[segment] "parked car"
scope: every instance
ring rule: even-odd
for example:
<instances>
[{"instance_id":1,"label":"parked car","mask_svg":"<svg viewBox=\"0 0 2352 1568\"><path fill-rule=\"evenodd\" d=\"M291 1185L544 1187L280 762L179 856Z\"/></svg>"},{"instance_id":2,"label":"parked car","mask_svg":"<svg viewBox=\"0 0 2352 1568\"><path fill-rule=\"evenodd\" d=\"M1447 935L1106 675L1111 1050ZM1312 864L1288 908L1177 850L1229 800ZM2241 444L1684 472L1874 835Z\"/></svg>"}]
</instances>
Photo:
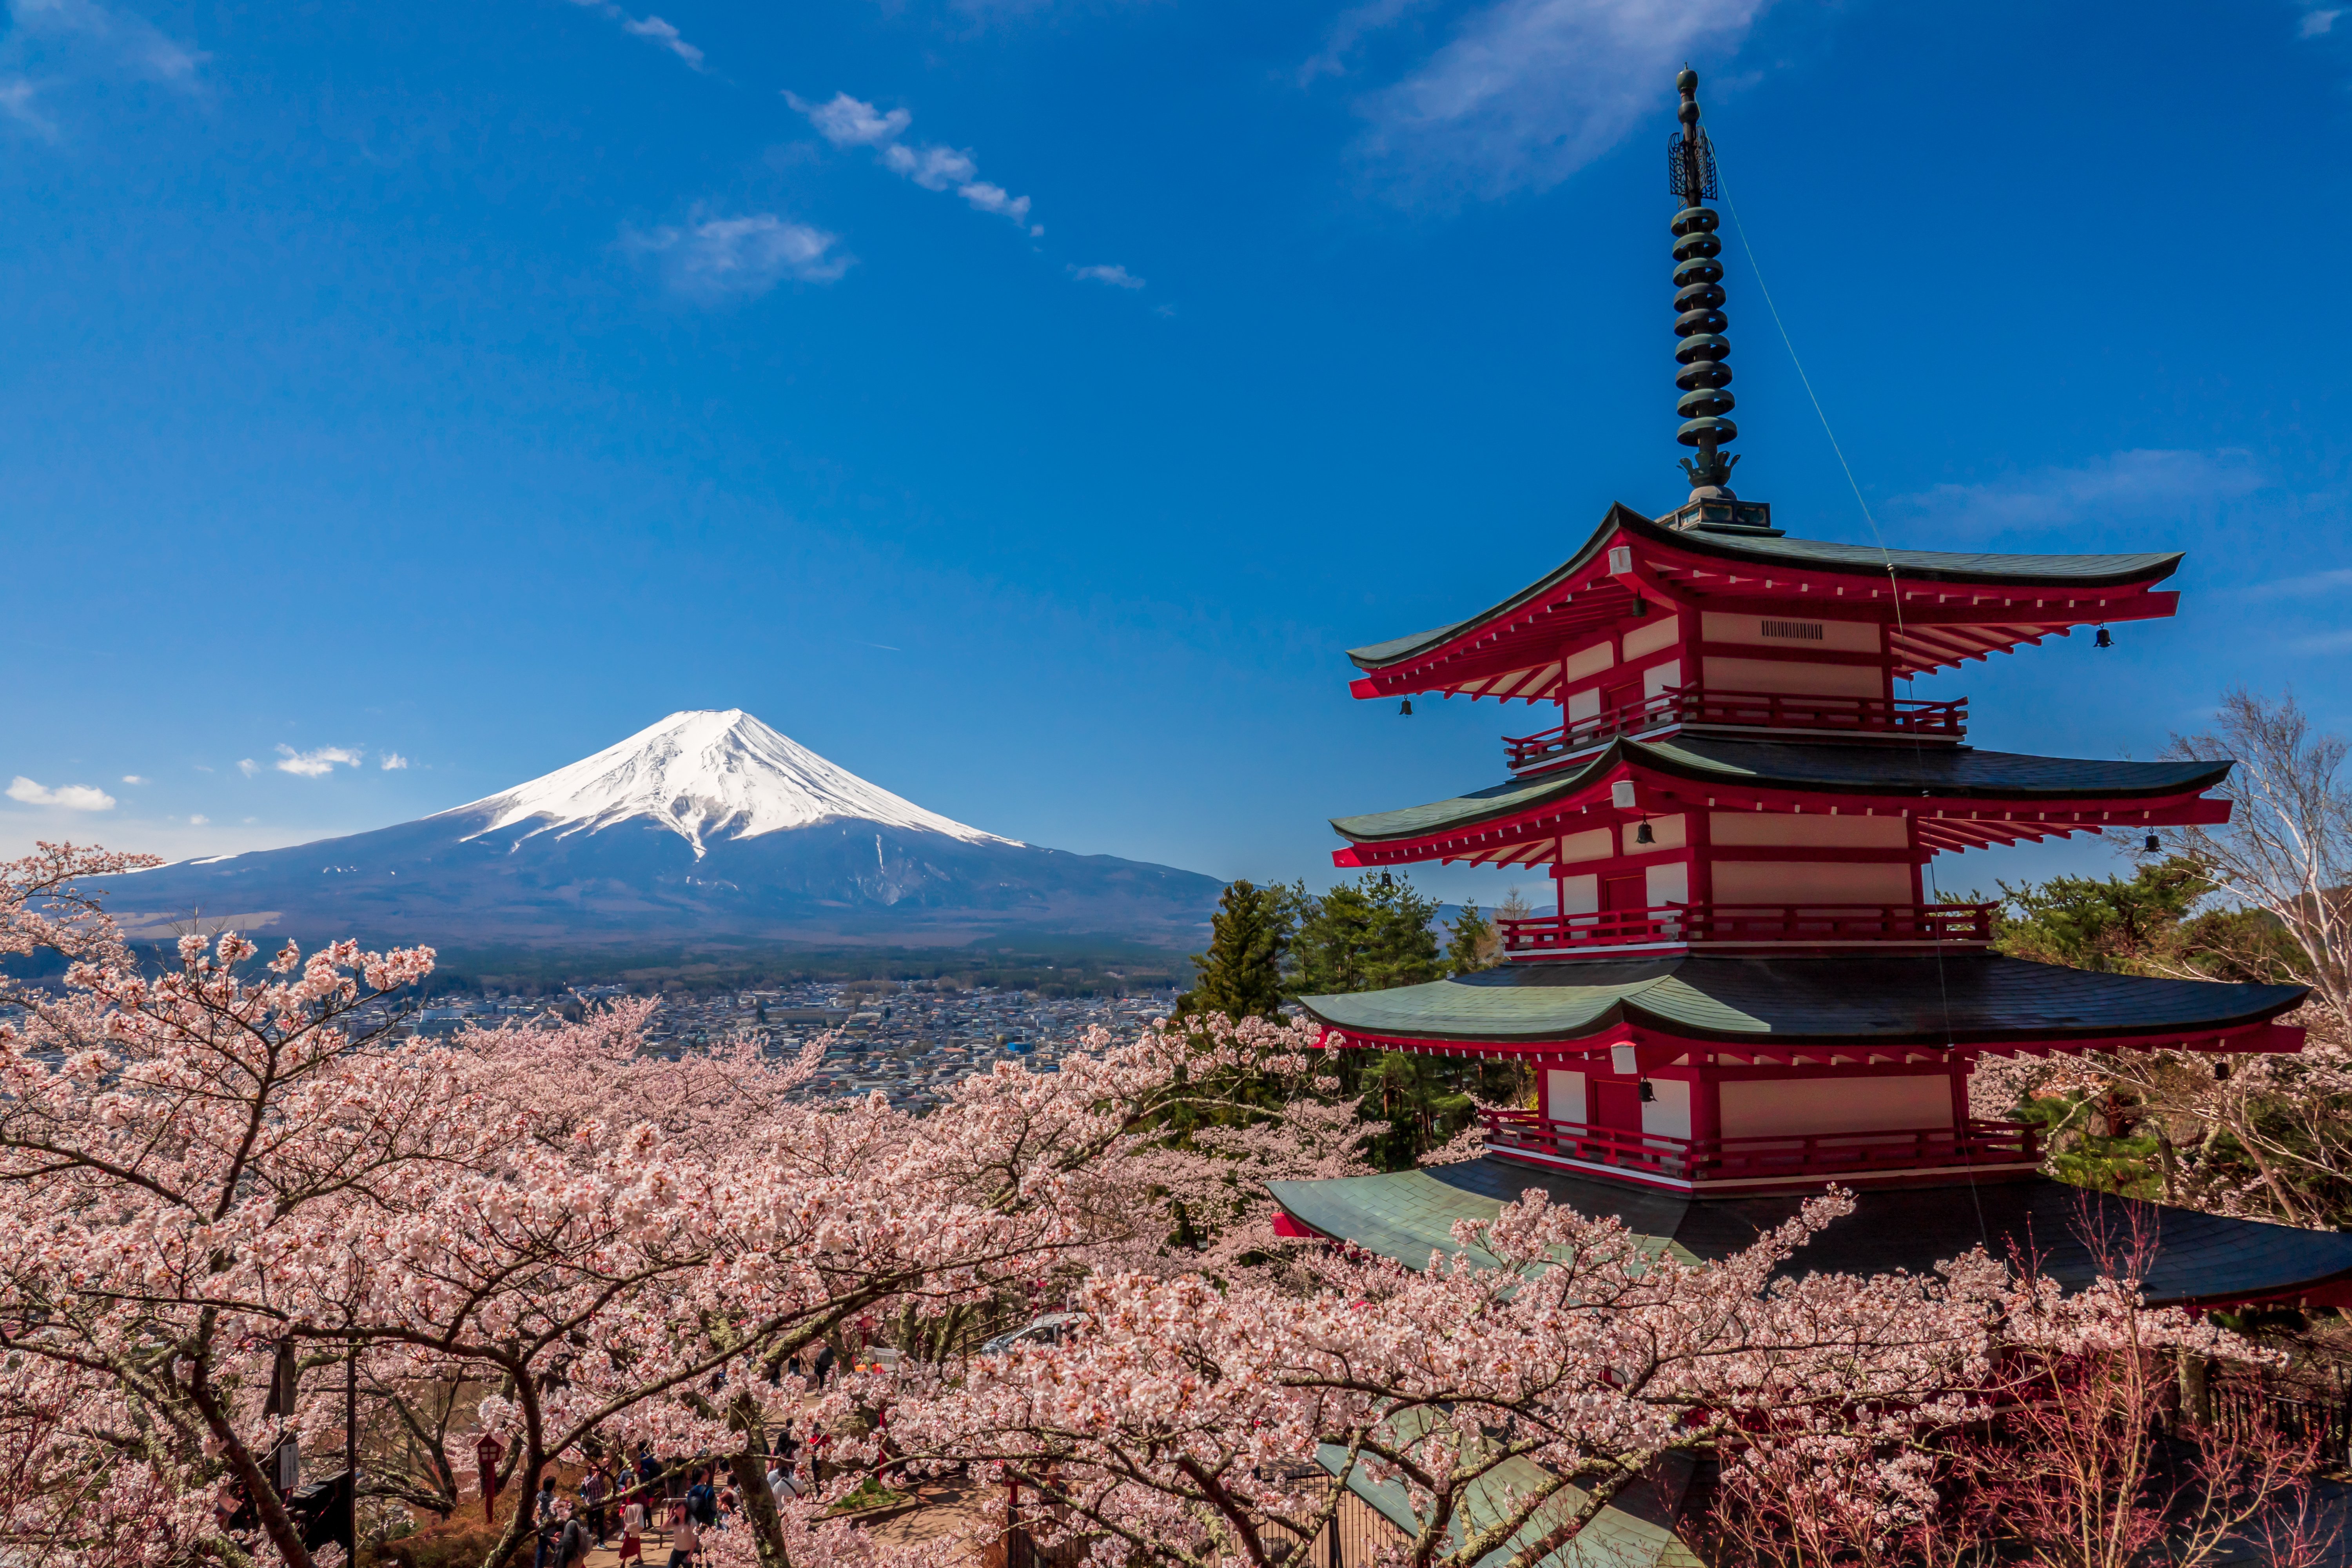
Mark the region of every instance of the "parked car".
<instances>
[{"instance_id":1,"label":"parked car","mask_svg":"<svg viewBox=\"0 0 2352 1568\"><path fill-rule=\"evenodd\" d=\"M1054 1312L1043 1315L1017 1329L987 1340L980 1348L981 1354L996 1354L1024 1344L1049 1345L1058 1342L1071 1327L1087 1321L1086 1314L1071 1312Z\"/></svg>"}]
</instances>

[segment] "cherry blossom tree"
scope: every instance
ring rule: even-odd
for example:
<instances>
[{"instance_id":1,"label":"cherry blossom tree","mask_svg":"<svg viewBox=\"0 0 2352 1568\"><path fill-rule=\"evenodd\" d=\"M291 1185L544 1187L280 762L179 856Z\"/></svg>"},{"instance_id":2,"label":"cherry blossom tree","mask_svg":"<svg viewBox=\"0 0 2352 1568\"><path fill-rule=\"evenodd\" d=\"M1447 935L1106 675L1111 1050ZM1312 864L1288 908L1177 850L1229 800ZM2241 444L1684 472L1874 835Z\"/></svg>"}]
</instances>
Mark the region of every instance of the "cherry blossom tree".
<instances>
[{"instance_id":1,"label":"cherry blossom tree","mask_svg":"<svg viewBox=\"0 0 2352 1568\"><path fill-rule=\"evenodd\" d=\"M1801 1426L1886 1445L1956 1416L1952 1390L1979 1384L1990 1368L1988 1315L2006 1285L2000 1268L1975 1254L1935 1278L1774 1277L1851 1199L1826 1196L1747 1250L1717 1264L1685 1264L1610 1221L1585 1218L1530 1195L1487 1225L1456 1226L1457 1251L1417 1271L1339 1252L1320 1258L1314 1289L1101 1273L1081 1293L1087 1328L1061 1343L979 1358L927 1385L902 1375L892 1435L911 1454L994 1466L1053 1510L1049 1533L1096 1537L1098 1560L1189 1568L1277 1563L1328 1527L1338 1500L1327 1475L1353 1466L1405 1486L1420 1526L1403 1561L1419 1564L1533 1563L1576 1537L1667 1458Z\"/></svg>"}]
</instances>

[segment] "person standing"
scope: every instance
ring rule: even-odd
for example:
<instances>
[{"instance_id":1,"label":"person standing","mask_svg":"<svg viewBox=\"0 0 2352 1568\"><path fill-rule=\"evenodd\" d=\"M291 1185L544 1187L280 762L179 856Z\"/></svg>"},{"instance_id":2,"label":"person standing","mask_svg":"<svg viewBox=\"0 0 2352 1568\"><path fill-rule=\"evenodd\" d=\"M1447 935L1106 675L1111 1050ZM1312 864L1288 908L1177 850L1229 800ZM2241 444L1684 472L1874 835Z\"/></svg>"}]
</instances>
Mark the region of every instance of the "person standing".
<instances>
[{"instance_id":1,"label":"person standing","mask_svg":"<svg viewBox=\"0 0 2352 1568\"><path fill-rule=\"evenodd\" d=\"M819 1349L814 1363L814 1384L818 1390L823 1388L835 1361L835 1351L828 1342Z\"/></svg>"},{"instance_id":2,"label":"person standing","mask_svg":"<svg viewBox=\"0 0 2352 1568\"><path fill-rule=\"evenodd\" d=\"M564 1525L559 1537L557 1568L584 1568L589 1549L590 1534L585 1519L575 1513Z\"/></svg>"},{"instance_id":3,"label":"person standing","mask_svg":"<svg viewBox=\"0 0 2352 1568\"><path fill-rule=\"evenodd\" d=\"M621 1542L618 1559L621 1563L635 1562L640 1568L644 1568L643 1541L646 1526L646 1510L642 1501L633 1499L623 1506L621 1512Z\"/></svg>"},{"instance_id":4,"label":"person standing","mask_svg":"<svg viewBox=\"0 0 2352 1568\"><path fill-rule=\"evenodd\" d=\"M672 1542L667 1568L690 1568L701 1550L701 1542L695 1524L690 1518L680 1516Z\"/></svg>"},{"instance_id":5,"label":"person standing","mask_svg":"<svg viewBox=\"0 0 2352 1568\"><path fill-rule=\"evenodd\" d=\"M599 1460L593 1464L582 1481L580 1493L589 1529L593 1531L596 1546L603 1548L607 1531L605 1500L611 1491L604 1472L604 1462Z\"/></svg>"}]
</instances>

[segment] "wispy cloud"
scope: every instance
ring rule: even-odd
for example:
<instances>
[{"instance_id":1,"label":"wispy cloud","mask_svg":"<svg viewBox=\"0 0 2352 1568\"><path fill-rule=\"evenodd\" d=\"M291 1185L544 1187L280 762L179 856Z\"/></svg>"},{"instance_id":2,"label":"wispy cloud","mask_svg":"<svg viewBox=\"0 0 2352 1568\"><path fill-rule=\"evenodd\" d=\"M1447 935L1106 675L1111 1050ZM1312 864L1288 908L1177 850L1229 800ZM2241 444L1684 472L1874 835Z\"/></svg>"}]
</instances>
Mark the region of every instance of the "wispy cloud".
<instances>
[{"instance_id":1,"label":"wispy cloud","mask_svg":"<svg viewBox=\"0 0 2352 1568\"><path fill-rule=\"evenodd\" d=\"M355 749L334 747L320 747L306 752L300 752L281 743L276 748L281 757L272 765L278 771L304 777L320 777L331 773L337 764L358 767L362 760L362 753ZM241 769L249 764L240 763Z\"/></svg>"},{"instance_id":2,"label":"wispy cloud","mask_svg":"<svg viewBox=\"0 0 2352 1568\"><path fill-rule=\"evenodd\" d=\"M1067 269L1075 279L1095 282L1124 289L1140 289L1146 287L1146 280L1129 272L1122 264L1072 266Z\"/></svg>"},{"instance_id":3,"label":"wispy cloud","mask_svg":"<svg viewBox=\"0 0 2352 1568\"><path fill-rule=\"evenodd\" d=\"M2352 569L2336 569L2314 573L2305 573L2253 584L2242 591L2250 597L2273 598L2308 597L2341 594L2352 590Z\"/></svg>"},{"instance_id":4,"label":"wispy cloud","mask_svg":"<svg viewBox=\"0 0 2352 1568\"><path fill-rule=\"evenodd\" d=\"M1430 0L1371 0L1340 14L1327 33L1324 48L1302 65L1297 74L1301 85L1307 85L1322 75L1344 75L1349 68L1349 58L1363 39L1397 23L1410 13L1426 6Z\"/></svg>"},{"instance_id":5,"label":"wispy cloud","mask_svg":"<svg viewBox=\"0 0 2352 1568\"><path fill-rule=\"evenodd\" d=\"M929 190L953 192L976 210L1004 217L1027 228L1032 237L1043 236L1043 226L1029 225L1030 197L1012 195L1003 186L979 179L976 161L969 152L934 143L913 145L900 140L911 126L911 112L902 108L884 111L843 91L823 103L812 102L788 90L782 96L829 142L837 148L871 147L883 166Z\"/></svg>"},{"instance_id":6,"label":"wispy cloud","mask_svg":"<svg viewBox=\"0 0 2352 1568\"><path fill-rule=\"evenodd\" d=\"M210 824L210 818L203 814L192 814L187 820L193 826L206 826Z\"/></svg>"},{"instance_id":7,"label":"wispy cloud","mask_svg":"<svg viewBox=\"0 0 2352 1568\"><path fill-rule=\"evenodd\" d=\"M124 774L121 779L122 784L132 785L143 785L149 784L150 780L142 776L135 774Z\"/></svg>"},{"instance_id":8,"label":"wispy cloud","mask_svg":"<svg viewBox=\"0 0 2352 1568\"><path fill-rule=\"evenodd\" d=\"M2305 10L2300 19L2297 36L2305 40L2328 35L2343 12L2340 8L2315 9Z\"/></svg>"},{"instance_id":9,"label":"wispy cloud","mask_svg":"<svg viewBox=\"0 0 2352 1568\"><path fill-rule=\"evenodd\" d=\"M196 90L203 55L182 45L136 14L85 0L8 0L9 29L0 37L0 119L50 142L64 139L57 120L37 100L64 97L84 84L98 81L146 81L190 92Z\"/></svg>"},{"instance_id":10,"label":"wispy cloud","mask_svg":"<svg viewBox=\"0 0 2352 1568\"><path fill-rule=\"evenodd\" d=\"M2119 452L2077 467L2050 467L1984 483L1938 486L1932 489L1892 499L1885 509L1889 515L1932 524L1953 533L1976 534L2047 528L2088 521L2158 519L2247 496L2263 487L2266 478L2249 452L2141 449Z\"/></svg>"},{"instance_id":11,"label":"wispy cloud","mask_svg":"<svg viewBox=\"0 0 2352 1568\"><path fill-rule=\"evenodd\" d=\"M769 213L735 217L700 219L681 227L667 226L647 232L624 231L625 247L656 260L671 292L703 304L719 304L758 298L786 279L824 284L838 279L856 259L836 249L838 236Z\"/></svg>"},{"instance_id":12,"label":"wispy cloud","mask_svg":"<svg viewBox=\"0 0 2352 1568\"><path fill-rule=\"evenodd\" d=\"M657 16L649 16L642 20L624 19L623 30L632 35L651 39L667 48L694 68L701 69L706 57L701 49L683 39L676 26Z\"/></svg>"},{"instance_id":13,"label":"wispy cloud","mask_svg":"<svg viewBox=\"0 0 2352 1568\"><path fill-rule=\"evenodd\" d=\"M410 768L410 761L404 755L395 752L386 752L380 756L380 769L386 771L404 770Z\"/></svg>"},{"instance_id":14,"label":"wispy cloud","mask_svg":"<svg viewBox=\"0 0 2352 1568\"><path fill-rule=\"evenodd\" d=\"M658 16L651 15L640 19L630 16L621 6L607 0L572 0L572 4L616 24L627 34L650 40L672 53L690 68L698 71L704 68L705 56L702 50L683 38L677 27Z\"/></svg>"},{"instance_id":15,"label":"wispy cloud","mask_svg":"<svg viewBox=\"0 0 2352 1568\"><path fill-rule=\"evenodd\" d=\"M115 798L95 786L72 784L47 787L25 776L19 775L14 777L5 793L8 798L28 805L58 807L73 811L94 812L112 809L117 804Z\"/></svg>"},{"instance_id":16,"label":"wispy cloud","mask_svg":"<svg viewBox=\"0 0 2352 1568\"><path fill-rule=\"evenodd\" d=\"M1551 187L1612 150L1640 124L1665 124L1674 68L1691 57L1722 57L1736 48L1771 0L1497 0L1468 16L1447 43L1404 79L1370 97L1360 107L1371 123L1359 152L1394 195L1413 199L1447 200ZM1373 5L1350 14L1360 18L1347 44L1404 14L1406 6Z\"/></svg>"},{"instance_id":17,"label":"wispy cloud","mask_svg":"<svg viewBox=\"0 0 2352 1568\"><path fill-rule=\"evenodd\" d=\"M254 759L242 759L236 764L239 772L247 778L255 776L261 771L261 766Z\"/></svg>"}]
</instances>

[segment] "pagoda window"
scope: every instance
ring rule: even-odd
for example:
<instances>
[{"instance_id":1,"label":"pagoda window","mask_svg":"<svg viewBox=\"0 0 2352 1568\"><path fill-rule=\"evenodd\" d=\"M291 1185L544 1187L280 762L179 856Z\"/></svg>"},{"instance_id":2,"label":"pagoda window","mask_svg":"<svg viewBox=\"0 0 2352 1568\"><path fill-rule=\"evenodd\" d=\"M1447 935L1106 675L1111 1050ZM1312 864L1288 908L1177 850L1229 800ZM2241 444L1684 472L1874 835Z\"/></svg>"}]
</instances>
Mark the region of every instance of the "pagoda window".
<instances>
[{"instance_id":1,"label":"pagoda window","mask_svg":"<svg viewBox=\"0 0 2352 1568\"><path fill-rule=\"evenodd\" d=\"M1648 1085L1648 1097L1641 1101L1641 1131L1648 1136L1687 1140L1693 1136L1692 1096L1693 1085L1686 1079L1656 1078L1642 1080ZM1948 1111L1948 1093L1946 1101Z\"/></svg>"},{"instance_id":2,"label":"pagoda window","mask_svg":"<svg viewBox=\"0 0 2352 1568\"><path fill-rule=\"evenodd\" d=\"M1701 616L1702 637L1708 642L1877 654L1881 652L1880 627L1875 622L1825 621L1706 612Z\"/></svg>"},{"instance_id":3,"label":"pagoda window","mask_svg":"<svg viewBox=\"0 0 2352 1568\"><path fill-rule=\"evenodd\" d=\"M1890 1076L1733 1079L1717 1084L1722 1137L1800 1136L1948 1128L1953 1125L1954 1098L1951 1076L1940 1073Z\"/></svg>"},{"instance_id":4,"label":"pagoda window","mask_svg":"<svg viewBox=\"0 0 2352 1568\"><path fill-rule=\"evenodd\" d=\"M1884 667L1872 665L1816 663L1795 659L1756 659L1709 655L1703 659L1704 681L1709 691L1777 693L1791 695L1882 698L1887 694L1887 679Z\"/></svg>"},{"instance_id":5,"label":"pagoda window","mask_svg":"<svg viewBox=\"0 0 2352 1568\"><path fill-rule=\"evenodd\" d=\"M1588 1121L1586 1097L1586 1075L1580 1071L1550 1069L1544 1076L1544 1095L1543 1114L1549 1120L1580 1123Z\"/></svg>"},{"instance_id":6,"label":"pagoda window","mask_svg":"<svg viewBox=\"0 0 2352 1568\"><path fill-rule=\"evenodd\" d=\"M1619 833L1622 853L1629 856L1650 854L1664 850L1684 848L1687 843L1685 817L1680 814L1670 816L1654 816L1646 819L1653 834L1653 843L1646 845L1637 843L1640 823L1622 824Z\"/></svg>"},{"instance_id":7,"label":"pagoda window","mask_svg":"<svg viewBox=\"0 0 2352 1568\"><path fill-rule=\"evenodd\" d=\"M1601 910L1600 879L1597 874L1583 874L1557 879L1559 911L1561 915L1591 914Z\"/></svg>"},{"instance_id":8,"label":"pagoda window","mask_svg":"<svg viewBox=\"0 0 2352 1568\"><path fill-rule=\"evenodd\" d=\"M1715 903L1728 906L1790 905L1823 906L1911 903L1915 896L1914 872L1909 863L1751 861L1716 859L1709 866Z\"/></svg>"},{"instance_id":9,"label":"pagoda window","mask_svg":"<svg viewBox=\"0 0 2352 1568\"><path fill-rule=\"evenodd\" d=\"M1811 811L1803 813L1718 811L1709 814L1708 831L1711 847L1813 847L1852 848L1906 849L1909 846L1909 825L1904 817L1889 816L1831 816Z\"/></svg>"},{"instance_id":10,"label":"pagoda window","mask_svg":"<svg viewBox=\"0 0 2352 1568\"><path fill-rule=\"evenodd\" d=\"M1623 658L1628 662L1673 646L1680 639L1679 616L1665 616L1627 633L1622 637Z\"/></svg>"}]
</instances>

